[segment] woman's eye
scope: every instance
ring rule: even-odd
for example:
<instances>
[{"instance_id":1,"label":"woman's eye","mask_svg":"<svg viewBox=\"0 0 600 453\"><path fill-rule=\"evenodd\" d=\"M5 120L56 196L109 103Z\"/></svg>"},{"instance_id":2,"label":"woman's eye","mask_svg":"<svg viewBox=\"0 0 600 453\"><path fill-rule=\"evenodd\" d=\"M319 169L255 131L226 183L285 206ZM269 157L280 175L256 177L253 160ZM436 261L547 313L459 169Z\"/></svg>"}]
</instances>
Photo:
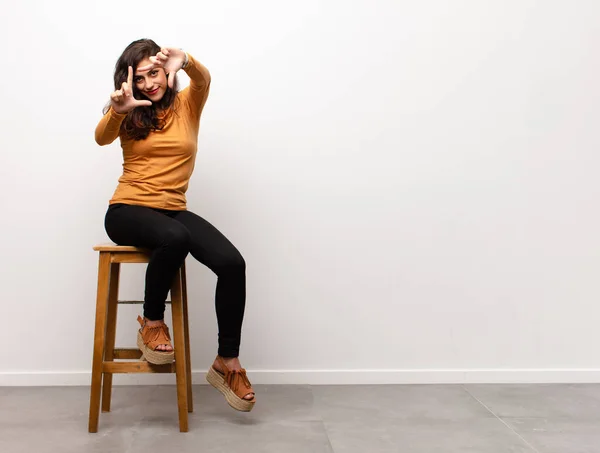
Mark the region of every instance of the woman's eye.
<instances>
[{"instance_id":1,"label":"woman's eye","mask_svg":"<svg viewBox=\"0 0 600 453\"><path fill-rule=\"evenodd\" d=\"M150 75L154 76L159 72L156 70L154 70L150 72Z\"/></svg>"}]
</instances>

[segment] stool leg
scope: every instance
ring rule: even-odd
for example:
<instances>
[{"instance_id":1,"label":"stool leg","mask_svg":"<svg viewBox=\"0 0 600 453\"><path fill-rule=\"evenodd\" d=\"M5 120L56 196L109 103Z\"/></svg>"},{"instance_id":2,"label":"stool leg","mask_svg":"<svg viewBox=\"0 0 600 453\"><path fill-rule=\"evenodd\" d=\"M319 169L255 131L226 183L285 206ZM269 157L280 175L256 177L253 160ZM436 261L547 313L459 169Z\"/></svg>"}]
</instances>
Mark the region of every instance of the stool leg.
<instances>
[{"instance_id":1,"label":"stool leg","mask_svg":"<svg viewBox=\"0 0 600 453\"><path fill-rule=\"evenodd\" d=\"M93 357L92 368L90 400L89 423L88 429L91 434L97 432L100 406L100 395L102 379L104 349L105 343L106 320L107 312L107 301L109 289L110 259L110 252L100 252L98 270L98 279L96 308Z\"/></svg>"},{"instance_id":2,"label":"stool leg","mask_svg":"<svg viewBox=\"0 0 600 453\"><path fill-rule=\"evenodd\" d=\"M188 432L188 406L186 378L185 351L183 312L183 307L181 283L181 272L178 271L173 283L171 290L171 302L172 308L173 330L175 357L176 379L180 432Z\"/></svg>"},{"instance_id":3,"label":"stool leg","mask_svg":"<svg viewBox=\"0 0 600 453\"><path fill-rule=\"evenodd\" d=\"M118 299L120 267L120 263L112 263L111 266L108 301L108 309L106 335L105 352L104 362L114 361L114 353L116 333L117 314L118 306ZM102 412L110 412L112 388L112 383L113 373L103 373L102 407L101 408Z\"/></svg>"},{"instance_id":4,"label":"stool leg","mask_svg":"<svg viewBox=\"0 0 600 453\"><path fill-rule=\"evenodd\" d=\"M186 372L187 392L188 412L193 412L192 376L191 371L192 367L190 358L191 354L189 330L188 302L187 297L187 287L185 261L181 267L182 289L183 315L186 358Z\"/></svg>"}]
</instances>

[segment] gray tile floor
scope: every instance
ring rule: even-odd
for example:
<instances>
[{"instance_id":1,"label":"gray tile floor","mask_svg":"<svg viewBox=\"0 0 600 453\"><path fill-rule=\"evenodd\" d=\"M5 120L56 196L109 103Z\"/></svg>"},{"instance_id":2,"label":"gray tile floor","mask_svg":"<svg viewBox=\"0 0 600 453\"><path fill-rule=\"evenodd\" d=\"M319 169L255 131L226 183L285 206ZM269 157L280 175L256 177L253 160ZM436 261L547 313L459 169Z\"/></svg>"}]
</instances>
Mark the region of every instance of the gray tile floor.
<instances>
[{"instance_id":1,"label":"gray tile floor","mask_svg":"<svg viewBox=\"0 0 600 453\"><path fill-rule=\"evenodd\" d=\"M190 433L178 433L175 387L171 386L119 386L114 388L112 413L101 413L98 434L87 434L89 388L83 387L0 387L0 453L89 452L118 453L157 452L289 453L304 452L316 453L449 452L497 453L503 452L576 453L600 453L600 385L548 385L433 385L325 386L256 385L258 401L252 413L239 413L228 407L217 390L205 385L194 386L195 413L190 414Z\"/></svg>"}]
</instances>

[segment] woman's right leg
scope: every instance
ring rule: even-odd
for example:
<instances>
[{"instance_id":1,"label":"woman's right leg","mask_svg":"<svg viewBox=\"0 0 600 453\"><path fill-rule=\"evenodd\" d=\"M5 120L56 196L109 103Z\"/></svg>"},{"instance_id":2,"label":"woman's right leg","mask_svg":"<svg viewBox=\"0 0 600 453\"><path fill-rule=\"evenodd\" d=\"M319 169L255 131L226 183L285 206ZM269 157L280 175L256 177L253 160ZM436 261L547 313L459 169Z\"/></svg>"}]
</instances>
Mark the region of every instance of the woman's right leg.
<instances>
[{"instance_id":1,"label":"woman's right leg","mask_svg":"<svg viewBox=\"0 0 600 453\"><path fill-rule=\"evenodd\" d=\"M120 204L114 204L109 207L105 217L105 228L110 239L119 245L128 245L152 249L152 253L147 267L144 302L144 317L152 321L164 319L165 302L174 278L189 252L190 234L186 227L158 210L140 206Z\"/></svg>"}]
</instances>

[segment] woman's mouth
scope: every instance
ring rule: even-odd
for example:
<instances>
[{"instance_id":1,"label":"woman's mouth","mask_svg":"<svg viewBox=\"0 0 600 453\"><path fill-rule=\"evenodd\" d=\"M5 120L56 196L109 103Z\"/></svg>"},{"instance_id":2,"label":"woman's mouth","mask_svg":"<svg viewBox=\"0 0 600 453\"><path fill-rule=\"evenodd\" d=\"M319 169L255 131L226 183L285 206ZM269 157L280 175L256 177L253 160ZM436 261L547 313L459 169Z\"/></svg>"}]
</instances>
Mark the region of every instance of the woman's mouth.
<instances>
[{"instance_id":1,"label":"woman's mouth","mask_svg":"<svg viewBox=\"0 0 600 453\"><path fill-rule=\"evenodd\" d=\"M147 91L146 93L151 96L156 94L159 90L159 87L158 87L152 91Z\"/></svg>"}]
</instances>

